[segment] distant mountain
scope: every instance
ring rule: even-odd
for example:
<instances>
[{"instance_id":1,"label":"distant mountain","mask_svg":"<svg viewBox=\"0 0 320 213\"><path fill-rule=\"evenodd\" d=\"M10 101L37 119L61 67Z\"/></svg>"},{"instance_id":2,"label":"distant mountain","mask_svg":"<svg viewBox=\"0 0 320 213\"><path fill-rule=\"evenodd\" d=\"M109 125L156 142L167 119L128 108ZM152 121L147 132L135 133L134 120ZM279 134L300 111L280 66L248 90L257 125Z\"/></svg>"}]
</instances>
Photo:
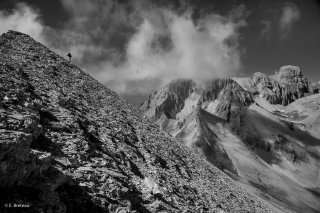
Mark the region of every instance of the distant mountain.
<instances>
[{"instance_id":1,"label":"distant mountain","mask_svg":"<svg viewBox=\"0 0 320 213\"><path fill-rule=\"evenodd\" d=\"M280 70L273 75L269 76L259 72L253 74L251 78L234 78L235 81L245 89L259 95L267 100L272 104L280 104L285 106L298 99L305 96L310 94L317 93L318 89L312 85L313 84L303 77L301 69L297 66L288 65L280 68Z\"/></svg>"},{"instance_id":2,"label":"distant mountain","mask_svg":"<svg viewBox=\"0 0 320 213\"><path fill-rule=\"evenodd\" d=\"M0 36L0 190L1 212L148 212L278 212L275 208L260 199L240 186L214 166L208 163L203 158L172 138L157 125L144 118L141 112L127 104L114 92L99 83L81 70L30 37L18 32L10 31ZM20 208L4 208L14 204L25 206Z\"/></svg>"},{"instance_id":3,"label":"distant mountain","mask_svg":"<svg viewBox=\"0 0 320 213\"><path fill-rule=\"evenodd\" d=\"M208 161L222 170L238 182L249 188L256 194L286 211L291 210L298 212L319 212L320 206L319 188L320 184L320 96L317 89L304 77L299 67L288 65L281 68L275 75L269 76L262 73L256 73L247 78L217 79L201 83L186 79L175 80L166 86L152 93L141 107L145 115L156 122L167 132L193 150L204 155Z\"/></svg>"}]
</instances>

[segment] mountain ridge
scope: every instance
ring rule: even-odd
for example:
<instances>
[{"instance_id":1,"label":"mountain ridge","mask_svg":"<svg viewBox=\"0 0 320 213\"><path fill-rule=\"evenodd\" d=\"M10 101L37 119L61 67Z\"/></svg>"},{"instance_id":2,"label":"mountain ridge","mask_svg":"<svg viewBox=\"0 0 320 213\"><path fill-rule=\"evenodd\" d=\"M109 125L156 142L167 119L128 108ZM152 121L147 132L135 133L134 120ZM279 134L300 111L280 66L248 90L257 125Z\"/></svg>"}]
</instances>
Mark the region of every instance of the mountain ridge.
<instances>
[{"instance_id":1,"label":"mountain ridge","mask_svg":"<svg viewBox=\"0 0 320 213\"><path fill-rule=\"evenodd\" d=\"M171 104L166 106L166 96L179 96L179 94L169 94L180 90L167 91L168 86L163 87L151 94L146 102L140 108L145 111L145 115L156 122L165 130L193 150L204 155L209 162L215 165L235 180L249 188L261 197L286 208L298 212L318 212L320 198L312 192L320 182L320 175L317 169L320 165L319 158L320 154L319 119L319 95L308 80L304 78L300 68L296 66L283 66L275 75L271 76L256 72L252 77L244 78L215 79L204 82L188 82L194 85L191 93L187 96L181 96L178 108ZM168 117L161 109L171 110L171 108L175 109L176 117ZM305 105L309 111L304 112ZM176 80L168 84L175 84Z\"/></svg>"}]
</instances>

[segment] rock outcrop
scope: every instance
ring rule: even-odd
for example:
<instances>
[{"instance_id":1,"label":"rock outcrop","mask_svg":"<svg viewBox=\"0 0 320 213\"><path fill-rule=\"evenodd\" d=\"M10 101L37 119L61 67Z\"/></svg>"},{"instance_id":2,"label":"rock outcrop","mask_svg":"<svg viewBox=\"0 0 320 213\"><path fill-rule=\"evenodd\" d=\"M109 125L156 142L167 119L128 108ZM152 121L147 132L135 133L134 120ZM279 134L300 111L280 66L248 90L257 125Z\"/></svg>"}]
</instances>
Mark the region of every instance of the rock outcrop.
<instances>
[{"instance_id":1,"label":"rock outcrop","mask_svg":"<svg viewBox=\"0 0 320 213\"><path fill-rule=\"evenodd\" d=\"M312 94L316 92L311 84L308 80L304 78L301 69L297 66L288 65L281 67L279 71L274 74L276 75L268 76L259 72L254 73L251 78L255 86L257 87L258 93L272 104L280 104L285 106L300 98L305 96L309 94Z\"/></svg>"},{"instance_id":2,"label":"rock outcrop","mask_svg":"<svg viewBox=\"0 0 320 213\"><path fill-rule=\"evenodd\" d=\"M163 112L168 118L175 118L176 114L184 107L184 102L185 100L193 91L195 84L192 80L178 79L176 80L175 80L169 84L167 90L161 92L164 92L163 96L166 97L162 104L158 105L155 113L157 117L160 117ZM151 106L146 106L147 108ZM151 98L151 96L148 97Z\"/></svg>"},{"instance_id":3,"label":"rock outcrop","mask_svg":"<svg viewBox=\"0 0 320 213\"><path fill-rule=\"evenodd\" d=\"M219 95L209 96L211 98L202 100L205 101L214 100L214 96L217 99L218 103L215 114L229 122L231 119L235 119L242 114L241 112L243 108L249 105L253 102L252 95L251 93L244 90L239 84L234 81L230 79L218 79L213 81L209 83L210 87L209 93L217 94ZM216 81L224 82L223 87L217 88L211 85L216 85ZM208 96L208 91L207 94Z\"/></svg>"},{"instance_id":4,"label":"rock outcrop","mask_svg":"<svg viewBox=\"0 0 320 213\"><path fill-rule=\"evenodd\" d=\"M217 212L272 212L273 208L238 185L212 165L161 130L158 125L144 118L140 111L126 104L119 96L67 61L27 35L11 31L0 36L0 187L1 211L46 212ZM181 106L180 96L171 98L180 107L167 113L173 118ZM188 82L181 82L184 87L182 93L189 94L193 86ZM24 208L5 208L5 204L15 204L24 206Z\"/></svg>"}]
</instances>

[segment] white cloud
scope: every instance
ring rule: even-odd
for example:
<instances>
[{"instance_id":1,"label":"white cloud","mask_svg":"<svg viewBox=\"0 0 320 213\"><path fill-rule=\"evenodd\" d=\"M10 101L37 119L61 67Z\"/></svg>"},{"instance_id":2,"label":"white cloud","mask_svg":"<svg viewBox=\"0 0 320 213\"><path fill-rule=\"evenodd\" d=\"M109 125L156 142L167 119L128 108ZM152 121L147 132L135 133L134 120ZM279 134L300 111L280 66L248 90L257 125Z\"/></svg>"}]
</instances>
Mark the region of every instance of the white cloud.
<instances>
[{"instance_id":1,"label":"white cloud","mask_svg":"<svg viewBox=\"0 0 320 213\"><path fill-rule=\"evenodd\" d=\"M52 48L62 55L72 52L74 63L79 65L101 82L110 86L120 93L125 94L145 94L175 78L190 78L202 80L218 77L226 77L235 75L241 68L241 59L242 49L239 44L240 35L238 30L246 24L245 19L247 15L245 6L240 6L235 8L226 16L211 14L204 16L195 21L191 17L191 11L179 15L173 10L162 8L156 9L149 5L147 1L132 1L126 5L112 1L90 1L63 0L62 3L70 16L69 21L59 30L44 26L39 20L38 12L23 4L19 4L12 14L0 12L2 31L5 32L11 28L28 34Z\"/></svg>"},{"instance_id":2,"label":"white cloud","mask_svg":"<svg viewBox=\"0 0 320 213\"><path fill-rule=\"evenodd\" d=\"M281 35L281 38L285 38L288 36L291 31L294 24L300 19L301 15L301 13L299 9L295 4L287 2L283 7L279 22L279 26Z\"/></svg>"},{"instance_id":3,"label":"white cloud","mask_svg":"<svg viewBox=\"0 0 320 213\"><path fill-rule=\"evenodd\" d=\"M27 5L22 3L19 3L14 10L10 13L3 11L0 10L0 34L5 33L9 30L13 30L22 32L31 36L35 39L40 42L44 42L44 40L42 36L42 33L44 28L41 22L40 23L38 12Z\"/></svg>"},{"instance_id":4,"label":"white cloud","mask_svg":"<svg viewBox=\"0 0 320 213\"><path fill-rule=\"evenodd\" d=\"M94 75L103 82L107 82L118 91L122 93L148 93L151 89L167 83L171 80L177 78L189 78L203 80L219 77L226 77L234 75L241 69L241 50L239 46L239 36L238 29L246 24L242 19L233 22L229 17L224 17L217 15L209 15L201 19L196 26L191 18L191 14L178 15L169 10L161 9L162 10L152 11L146 14L142 23L139 27L136 33L129 41L126 50L127 61L115 67L111 62L106 62L95 70L102 70ZM159 36L166 36L171 40L171 45L169 49L163 48L156 48L152 45Z\"/></svg>"}]
</instances>

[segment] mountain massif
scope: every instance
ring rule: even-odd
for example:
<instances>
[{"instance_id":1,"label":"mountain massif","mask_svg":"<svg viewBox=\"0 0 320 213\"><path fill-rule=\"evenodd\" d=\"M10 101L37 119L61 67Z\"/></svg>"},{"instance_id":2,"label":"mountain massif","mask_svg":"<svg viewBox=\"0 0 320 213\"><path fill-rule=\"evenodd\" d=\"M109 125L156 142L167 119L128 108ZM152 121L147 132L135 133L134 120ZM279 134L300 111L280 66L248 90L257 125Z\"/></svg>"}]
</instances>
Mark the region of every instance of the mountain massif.
<instances>
[{"instance_id":1,"label":"mountain massif","mask_svg":"<svg viewBox=\"0 0 320 213\"><path fill-rule=\"evenodd\" d=\"M258 72L247 78L238 78L216 79L204 82L198 82L187 79L174 80L166 86L153 92L141 106L145 116L153 120L171 135L199 154L204 155L207 161L216 166L235 180L249 189L262 198L278 207L284 211L307 212L320 212L320 206L320 108L320 96L317 84L313 84L303 77L302 70L297 66L288 65L282 67L273 75L269 76Z\"/></svg>"},{"instance_id":2,"label":"mountain massif","mask_svg":"<svg viewBox=\"0 0 320 213\"><path fill-rule=\"evenodd\" d=\"M194 152L162 130L157 124L145 118L141 111L129 105L114 92L104 86L77 67L25 34L10 31L0 36L0 189L1 211L10 212L169 212L278 212L277 208L242 187L206 160L204 155ZM183 108L183 101L194 94L191 82L186 82L183 97L177 97L181 103L173 106L174 110L167 108L168 116L174 118ZM204 114L204 110L199 109L197 113ZM245 103L252 101L249 96Z\"/></svg>"}]
</instances>

